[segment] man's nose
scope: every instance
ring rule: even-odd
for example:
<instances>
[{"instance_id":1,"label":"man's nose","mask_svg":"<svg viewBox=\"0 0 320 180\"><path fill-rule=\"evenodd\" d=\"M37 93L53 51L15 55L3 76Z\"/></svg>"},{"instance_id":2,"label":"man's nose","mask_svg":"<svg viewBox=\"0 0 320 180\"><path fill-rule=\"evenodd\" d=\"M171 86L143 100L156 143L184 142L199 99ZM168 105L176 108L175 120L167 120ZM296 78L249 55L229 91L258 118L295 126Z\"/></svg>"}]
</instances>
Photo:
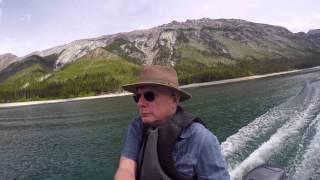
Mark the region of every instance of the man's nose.
<instances>
[{"instance_id":1,"label":"man's nose","mask_svg":"<svg viewBox=\"0 0 320 180\"><path fill-rule=\"evenodd\" d=\"M147 102L146 101L143 95L139 98L137 105L138 104L139 107L145 106Z\"/></svg>"}]
</instances>

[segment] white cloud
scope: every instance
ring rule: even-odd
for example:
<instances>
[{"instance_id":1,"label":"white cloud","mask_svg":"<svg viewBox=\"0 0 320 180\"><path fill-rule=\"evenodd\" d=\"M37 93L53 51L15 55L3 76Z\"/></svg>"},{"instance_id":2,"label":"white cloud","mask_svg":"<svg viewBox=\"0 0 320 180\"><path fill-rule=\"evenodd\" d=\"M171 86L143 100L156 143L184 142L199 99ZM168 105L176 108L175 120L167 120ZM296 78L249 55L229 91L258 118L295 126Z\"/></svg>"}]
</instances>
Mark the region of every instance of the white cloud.
<instances>
[{"instance_id":1,"label":"white cloud","mask_svg":"<svg viewBox=\"0 0 320 180\"><path fill-rule=\"evenodd\" d=\"M6 8L6 10L1 11L1 8L7 0L0 0L0 23L1 23L1 16L7 20L2 22L8 22L9 26L1 27L0 42L0 46L9 46L8 43L4 43L2 39L6 36L12 38L10 44L17 53L22 54L26 52L45 48L66 43L77 39L95 37L103 35L148 28L171 22L172 20L183 21L187 19L197 19L205 17L214 19L219 18L234 18L263 23L283 26L294 32L301 31L308 31L309 29L320 28L320 18L319 3L294 3L289 0L277 1L243 0L239 1L229 0L222 1L216 0L168 0L162 1L140 0L133 1L129 0L110 0L106 1L102 0L80 1L77 4L77 8L73 8L75 2L59 0L42 3L34 1L25 1L24 6L17 0L12 2L12 6ZM21 38L29 42L33 42L33 45L21 42ZM34 33L42 40L34 40ZM298 7L299 11L295 11Z\"/></svg>"},{"instance_id":2,"label":"white cloud","mask_svg":"<svg viewBox=\"0 0 320 180\"><path fill-rule=\"evenodd\" d=\"M2 15L3 13L1 7L0 9L0 26L2 23ZM1 1L2 0L0 0L0 1Z\"/></svg>"},{"instance_id":3,"label":"white cloud","mask_svg":"<svg viewBox=\"0 0 320 180\"><path fill-rule=\"evenodd\" d=\"M0 54L9 53L11 53L21 57L22 56L26 55L36 50L41 50L45 48L40 47L41 41L39 41L36 39L30 39L24 38L17 40L13 38L9 38L5 37L6 38L1 39L0 48ZM31 49L33 50L30 50Z\"/></svg>"},{"instance_id":4,"label":"white cloud","mask_svg":"<svg viewBox=\"0 0 320 180\"><path fill-rule=\"evenodd\" d=\"M10 47L12 46L7 43L11 42L11 39L9 38L5 38L3 39L2 40L3 43L0 43L0 52L1 52L0 54L7 53L13 53L15 52L13 48Z\"/></svg>"},{"instance_id":5,"label":"white cloud","mask_svg":"<svg viewBox=\"0 0 320 180\"><path fill-rule=\"evenodd\" d=\"M315 19L320 20L320 14L318 13L316 13L312 15L312 18Z\"/></svg>"},{"instance_id":6,"label":"white cloud","mask_svg":"<svg viewBox=\"0 0 320 180\"><path fill-rule=\"evenodd\" d=\"M303 20L303 17L299 16L294 16L292 20L295 22L299 22Z\"/></svg>"},{"instance_id":7,"label":"white cloud","mask_svg":"<svg viewBox=\"0 0 320 180\"><path fill-rule=\"evenodd\" d=\"M252 9L257 7L257 5L253 3L249 3L246 5L250 8L252 8Z\"/></svg>"},{"instance_id":8,"label":"white cloud","mask_svg":"<svg viewBox=\"0 0 320 180\"><path fill-rule=\"evenodd\" d=\"M18 19L21 19L19 20L23 22L28 21L31 19L31 15L28 13L26 13L26 14L22 16Z\"/></svg>"},{"instance_id":9,"label":"white cloud","mask_svg":"<svg viewBox=\"0 0 320 180\"><path fill-rule=\"evenodd\" d=\"M267 24L271 23L271 20L267 18L263 19L261 19L261 23L266 23Z\"/></svg>"},{"instance_id":10,"label":"white cloud","mask_svg":"<svg viewBox=\"0 0 320 180\"><path fill-rule=\"evenodd\" d=\"M26 20L30 20L31 19L31 15L28 13L25 15L26 19Z\"/></svg>"},{"instance_id":11,"label":"white cloud","mask_svg":"<svg viewBox=\"0 0 320 180\"><path fill-rule=\"evenodd\" d=\"M316 20L309 17L295 16L290 20L286 22L274 22L271 24L278 25L288 28L290 31L295 32L307 32L311 29L320 29L319 24Z\"/></svg>"}]
</instances>

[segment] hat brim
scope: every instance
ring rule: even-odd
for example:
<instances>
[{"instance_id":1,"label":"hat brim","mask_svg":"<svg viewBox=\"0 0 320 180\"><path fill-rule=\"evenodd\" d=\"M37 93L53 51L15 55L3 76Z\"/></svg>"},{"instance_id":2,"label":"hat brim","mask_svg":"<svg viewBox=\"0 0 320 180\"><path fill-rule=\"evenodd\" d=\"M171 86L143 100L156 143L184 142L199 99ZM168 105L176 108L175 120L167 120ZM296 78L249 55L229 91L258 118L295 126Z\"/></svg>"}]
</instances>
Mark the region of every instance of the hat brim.
<instances>
[{"instance_id":1,"label":"hat brim","mask_svg":"<svg viewBox=\"0 0 320 180\"><path fill-rule=\"evenodd\" d=\"M137 93L138 88L143 87L147 87L145 86L152 87L165 87L173 90L179 93L180 97L180 102L182 102L190 99L192 96L191 94L179 88L165 84L152 82L138 82L140 83L127 84L122 86L123 89L129 92L133 93Z\"/></svg>"}]
</instances>

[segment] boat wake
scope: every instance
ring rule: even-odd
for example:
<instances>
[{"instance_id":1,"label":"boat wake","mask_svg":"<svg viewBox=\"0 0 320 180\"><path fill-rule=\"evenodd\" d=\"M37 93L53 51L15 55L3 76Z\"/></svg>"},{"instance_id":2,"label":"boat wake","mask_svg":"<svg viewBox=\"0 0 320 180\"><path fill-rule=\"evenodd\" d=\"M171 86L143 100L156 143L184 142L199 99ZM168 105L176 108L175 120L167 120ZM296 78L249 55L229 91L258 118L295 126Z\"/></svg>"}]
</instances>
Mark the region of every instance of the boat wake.
<instances>
[{"instance_id":1,"label":"boat wake","mask_svg":"<svg viewBox=\"0 0 320 180\"><path fill-rule=\"evenodd\" d=\"M320 177L320 114L320 80L314 80L306 83L304 88L295 96L291 98L286 102L270 110L246 126L242 128L235 134L229 137L221 144L222 152L229 164L229 170L231 175L231 179L236 180L241 179L248 172L257 166L266 163L272 163L285 166L289 179L307 179L311 177L317 179Z\"/></svg>"}]
</instances>

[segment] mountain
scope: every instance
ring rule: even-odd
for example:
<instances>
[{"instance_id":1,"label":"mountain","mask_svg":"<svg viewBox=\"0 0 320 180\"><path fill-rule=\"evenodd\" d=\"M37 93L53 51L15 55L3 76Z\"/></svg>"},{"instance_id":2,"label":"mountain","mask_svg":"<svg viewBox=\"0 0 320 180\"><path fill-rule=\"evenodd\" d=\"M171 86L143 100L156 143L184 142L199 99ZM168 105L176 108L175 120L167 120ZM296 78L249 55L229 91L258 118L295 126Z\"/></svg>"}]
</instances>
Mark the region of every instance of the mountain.
<instances>
[{"instance_id":1,"label":"mountain","mask_svg":"<svg viewBox=\"0 0 320 180\"><path fill-rule=\"evenodd\" d=\"M320 44L320 29L313 29L315 30L310 30L308 33L308 37L316 44Z\"/></svg>"},{"instance_id":2,"label":"mountain","mask_svg":"<svg viewBox=\"0 0 320 180\"><path fill-rule=\"evenodd\" d=\"M0 72L3 68L4 69L9 65L14 62L18 59L18 57L10 53L5 53L7 54L0 55Z\"/></svg>"},{"instance_id":3,"label":"mountain","mask_svg":"<svg viewBox=\"0 0 320 180\"><path fill-rule=\"evenodd\" d=\"M42 95L29 95L24 97L28 99L34 96L38 98L53 97L68 97L97 94L118 91L121 84L135 81L134 77L138 72L142 64L160 64L172 66L177 70L181 84L207 81L288 70L315 66L320 64L320 30L311 30L307 33L293 33L283 27L257 23L236 19L212 19L205 18L197 20L188 20L184 22L174 21L170 23L148 29L102 36L96 38L77 40L65 45L55 47L42 51L34 52L11 63L4 68L0 69L0 82L3 90L8 94L13 91L42 92ZM96 87L97 82L104 85ZM53 88L59 89L55 92L51 92ZM74 86L83 88L75 90ZM47 96L49 90L51 95Z\"/></svg>"}]
</instances>

